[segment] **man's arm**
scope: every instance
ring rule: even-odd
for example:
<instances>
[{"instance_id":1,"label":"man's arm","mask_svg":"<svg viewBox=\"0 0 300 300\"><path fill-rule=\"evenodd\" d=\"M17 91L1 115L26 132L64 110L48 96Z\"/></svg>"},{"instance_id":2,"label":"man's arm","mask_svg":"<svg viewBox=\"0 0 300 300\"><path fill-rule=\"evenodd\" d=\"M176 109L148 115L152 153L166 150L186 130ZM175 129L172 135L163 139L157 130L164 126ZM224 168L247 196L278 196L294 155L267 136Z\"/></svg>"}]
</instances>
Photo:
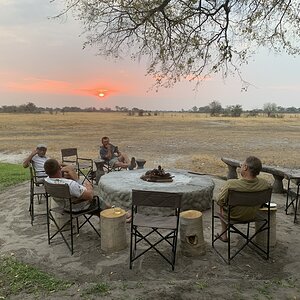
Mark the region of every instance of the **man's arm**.
<instances>
[{"instance_id":1,"label":"man's arm","mask_svg":"<svg viewBox=\"0 0 300 300\"><path fill-rule=\"evenodd\" d=\"M86 188L85 190L82 194L80 198L80 199L87 200L92 200L94 195L93 187L91 183L87 182L86 182L82 185Z\"/></svg>"},{"instance_id":2,"label":"man's arm","mask_svg":"<svg viewBox=\"0 0 300 300\"><path fill-rule=\"evenodd\" d=\"M25 168L29 167L30 164L33 157L38 153L37 149L34 149L29 156L25 159L23 163L23 167Z\"/></svg>"},{"instance_id":3,"label":"man's arm","mask_svg":"<svg viewBox=\"0 0 300 300\"><path fill-rule=\"evenodd\" d=\"M80 199L85 200L92 200L94 195L93 187L91 183L89 182L85 182L82 186L82 184L78 182L78 175L73 167L69 165L68 165L66 166L65 166L61 169L64 175L64 178L70 179L75 181L74 185L77 186L75 189L82 192L80 196L75 194L75 195L72 196L76 196Z\"/></svg>"},{"instance_id":4,"label":"man's arm","mask_svg":"<svg viewBox=\"0 0 300 300\"><path fill-rule=\"evenodd\" d=\"M69 165L66 165L62 167L61 170L63 174L63 177L69 179L73 179L71 180L77 181L79 179L78 176L77 172L76 171L73 167Z\"/></svg>"},{"instance_id":5,"label":"man's arm","mask_svg":"<svg viewBox=\"0 0 300 300\"><path fill-rule=\"evenodd\" d=\"M225 183L223 187L221 189L218 195L217 202L217 204L221 207L228 205L227 204L228 195L228 191L229 185L228 183L229 182Z\"/></svg>"},{"instance_id":6,"label":"man's arm","mask_svg":"<svg viewBox=\"0 0 300 300\"><path fill-rule=\"evenodd\" d=\"M113 155L113 151L115 147L111 144L108 144L107 148L106 148L102 146L100 149L100 154L101 158L105 160L109 160L112 159Z\"/></svg>"}]
</instances>

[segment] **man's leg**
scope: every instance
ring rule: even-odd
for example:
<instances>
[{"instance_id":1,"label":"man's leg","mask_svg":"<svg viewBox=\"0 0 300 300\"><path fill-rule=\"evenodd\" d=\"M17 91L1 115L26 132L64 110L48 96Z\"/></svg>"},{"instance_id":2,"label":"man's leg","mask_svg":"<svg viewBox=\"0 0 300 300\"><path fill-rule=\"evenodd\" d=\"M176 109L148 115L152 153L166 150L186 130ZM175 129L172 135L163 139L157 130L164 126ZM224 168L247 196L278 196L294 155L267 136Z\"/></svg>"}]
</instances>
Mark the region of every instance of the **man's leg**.
<instances>
[{"instance_id":1,"label":"man's leg","mask_svg":"<svg viewBox=\"0 0 300 300\"><path fill-rule=\"evenodd\" d=\"M220 235L220 239L223 241L228 241L227 232L227 226L222 219L220 219L221 225L222 230L221 233L224 233ZM220 213L224 218L224 212L223 207L220 207Z\"/></svg>"},{"instance_id":2,"label":"man's leg","mask_svg":"<svg viewBox=\"0 0 300 300\"><path fill-rule=\"evenodd\" d=\"M120 156L119 158L118 156L118 160L114 165L115 167L128 168L131 170L135 168L136 166L136 162L134 157L131 159L129 163L120 161L121 158L122 160L122 156Z\"/></svg>"},{"instance_id":3,"label":"man's leg","mask_svg":"<svg viewBox=\"0 0 300 300\"><path fill-rule=\"evenodd\" d=\"M130 164L119 161L117 161L114 165L113 167L118 167L125 168L125 169L129 167Z\"/></svg>"},{"instance_id":4,"label":"man's leg","mask_svg":"<svg viewBox=\"0 0 300 300\"><path fill-rule=\"evenodd\" d=\"M130 160L127 154L123 153L118 157L118 159L119 161L124 163L128 165L130 164Z\"/></svg>"}]
</instances>

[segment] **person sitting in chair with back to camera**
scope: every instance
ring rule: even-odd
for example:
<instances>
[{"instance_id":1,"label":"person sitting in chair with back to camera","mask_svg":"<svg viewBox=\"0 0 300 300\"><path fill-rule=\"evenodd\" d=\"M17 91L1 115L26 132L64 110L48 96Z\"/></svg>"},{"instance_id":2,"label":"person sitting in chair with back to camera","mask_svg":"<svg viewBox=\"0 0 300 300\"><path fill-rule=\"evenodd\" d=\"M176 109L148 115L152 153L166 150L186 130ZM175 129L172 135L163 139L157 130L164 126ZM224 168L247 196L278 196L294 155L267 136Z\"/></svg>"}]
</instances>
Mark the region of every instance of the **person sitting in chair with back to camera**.
<instances>
[{"instance_id":1,"label":"person sitting in chair with back to camera","mask_svg":"<svg viewBox=\"0 0 300 300\"><path fill-rule=\"evenodd\" d=\"M77 173L73 167L69 165L62 167L58 161L54 159L49 159L44 163L45 170L49 177L45 179L46 182L51 183L68 184L70 193L70 195L75 198L72 202L72 212L78 212L93 209L98 207L98 200L99 198L100 211L97 211L97 216L100 217L100 212L105 209L112 208L112 206L99 197L94 197L94 193L92 184L90 182L86 181L82 184L78 177ZM127 212L126 215L126 221L127 223L131 221L131 213ZM64 208L67 212L69 210L68 206L68 202L65 202Z\"/></svg>"},{"instance_id":2,"label":"person sitting in chair with back to camera","mask_svg":"<svg viewBox=\"0 0 300 300\"><path fill-rule=\"evenodd\" d=\"M107 161L112 168L117 167L123 168L126 169L133 170L136 166L135 158L133 156L130 161L127 154L123 153L120 152L117 146L112 145L108 137L102 137L102 145L100 148L100 155L101 159Z\"/></svg>"},{"instance_id":3,"label":"person sitting in chair with back to camera","mask_svg":"<svg viewBox=\"0 0 300 300\"><path fill-rule=\"evenodd\" d=\"M253 192L260 191L268 189L270 185L265 179L257 177L262 169L262 165L261 160L254 156L249 156L243 163L241 166L241 174L242 178L238 179L229 179L221 189L218 198L217 203L220 207L220 212L223 216L227 216L227 208L228 190L231 189L236 191L245 192ZM231 211L231 219L234 220L234 219L242 221L250 218L254 216L257 212L260 207L252 206L247 207L243 206L234 206ZM219 237L222 242L227 242L228 240L226 229L226 225L220 218L222 227L222 232L223 234Z\"/></svg>"},{"instance_id":4,"label":"person sitting in chair with back to camera","mask_svg":"<svg viewBox=\"0 0 300 300\"><path fill-rule=\"evenodd\" d=\"M49 177L45 179L46 182L54 184L68 184L70 193L72 197L76 198L72 204L72 212L76 212L83 211L89 209L96 208L98 205L97 200L99 198L94 198L94 193L92 184L86 180L83 185L78 177L78 175L73 167L69 165L62 167L58 161L54 159L48 159L44 165L45 171ZM100 199L100 206L99 217L100 215L100 211L111 207L104 202L104 201ZM67 211L68 209L66 206L65 208Z\"/></svg>"}]
</instances>

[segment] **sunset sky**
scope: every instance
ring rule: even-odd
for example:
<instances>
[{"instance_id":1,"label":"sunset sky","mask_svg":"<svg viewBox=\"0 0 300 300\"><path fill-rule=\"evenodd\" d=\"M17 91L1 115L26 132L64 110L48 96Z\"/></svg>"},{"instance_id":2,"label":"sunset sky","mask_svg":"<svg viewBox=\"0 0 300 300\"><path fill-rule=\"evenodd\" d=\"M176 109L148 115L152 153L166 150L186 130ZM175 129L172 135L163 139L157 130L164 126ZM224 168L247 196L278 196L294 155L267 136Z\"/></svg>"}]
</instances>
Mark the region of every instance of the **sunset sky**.
<instances>
[{"instance_id":1,"label":"sunset sky","mask_svg":"<svg viewBox=\"0 0 300 300\"><path fill-rule=\"evenodd\" d=\"M150 89L154 82L150 77L145 77L146 69L146 60L140 63L131 61L127 59L115 62L96 55L96 48L81 49L85 37L80 36L82 29L79 22L72 19L71 15L63 22L49 18L57 13L59 0L52 3L47 0L0 0L0 106L7 105L18 105L33 101L37 106L50 107L75 106L84 108L89 107L101 108L118 106L132 108L172 110L190 109L194 106L198 107L207 105L213 101L219 101L223 106L241 104L244 109L262 108L264 103L273 102L280 106L287 107L291 106L300 107L300 57L296 58L285 55L277 56L270 54L266 50L262 50L242 69L244 79L253 84L247 92L241 92L241 83L238 77L234 78L229 78L224 81L219 76L213 77L206 81L195 91L195 83L183 82L170 89L161 89L157 92ZM98 96L103 93L103 97Z\"/></svg>"}]
</instances>

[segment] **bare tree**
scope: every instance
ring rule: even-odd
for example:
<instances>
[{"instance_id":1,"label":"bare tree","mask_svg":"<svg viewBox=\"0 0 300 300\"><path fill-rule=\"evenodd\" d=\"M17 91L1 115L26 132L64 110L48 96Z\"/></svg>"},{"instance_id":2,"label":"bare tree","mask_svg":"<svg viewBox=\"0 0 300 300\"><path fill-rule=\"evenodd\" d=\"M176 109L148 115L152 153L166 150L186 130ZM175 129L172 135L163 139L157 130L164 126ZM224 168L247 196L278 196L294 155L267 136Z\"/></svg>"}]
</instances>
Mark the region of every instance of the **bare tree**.
<instances>
[{"instance_id":1,"label":"bare tree","mask_svg":"<svg viewBox=\"0 0 300 300\"><path fill-rule=\"evenodd\" d=\"M242 63L246 63L257 47L264 46L276 52L283 50L292 55L299 54L300 8L299 1L284 0L141 0L63 0L66 4L66 8L57 17L65 16L70 10L83 23L86 40L84 47L88 45L96 46L100 55L109 56L117 58L130 55L132 59L139 59L143 56L148 57L147 74L156 77L156 86L162 86L169 87L182 79L194 80L198 83L212 73L221 72L224 77L233 72L240 74L239 69Z\"/></svg>"},{"instance_id":2,"label":"bare tree","mask_svg":"<svg viewBox=\"0 0 300 300\"><path fill-rule=\"evenodd\" d=\"M213 102L209 103L210 115L213 116L218 116L222 111L222 107L220 103L221 102L215 101L211 101Z\"/></svg>"},{"instance_id":3,"label":"bare tree","mask_svg":"<svg viewBox=\"0 0 300 300\"><path fill-rule=\"evenodd\" d=\"M277 111L277 107L276 103L272 103L268 102L269 103L265 103L263 106L263 110L267 115L268 117L273 116L275 115Z\"/></svg>"}]
</instances>

